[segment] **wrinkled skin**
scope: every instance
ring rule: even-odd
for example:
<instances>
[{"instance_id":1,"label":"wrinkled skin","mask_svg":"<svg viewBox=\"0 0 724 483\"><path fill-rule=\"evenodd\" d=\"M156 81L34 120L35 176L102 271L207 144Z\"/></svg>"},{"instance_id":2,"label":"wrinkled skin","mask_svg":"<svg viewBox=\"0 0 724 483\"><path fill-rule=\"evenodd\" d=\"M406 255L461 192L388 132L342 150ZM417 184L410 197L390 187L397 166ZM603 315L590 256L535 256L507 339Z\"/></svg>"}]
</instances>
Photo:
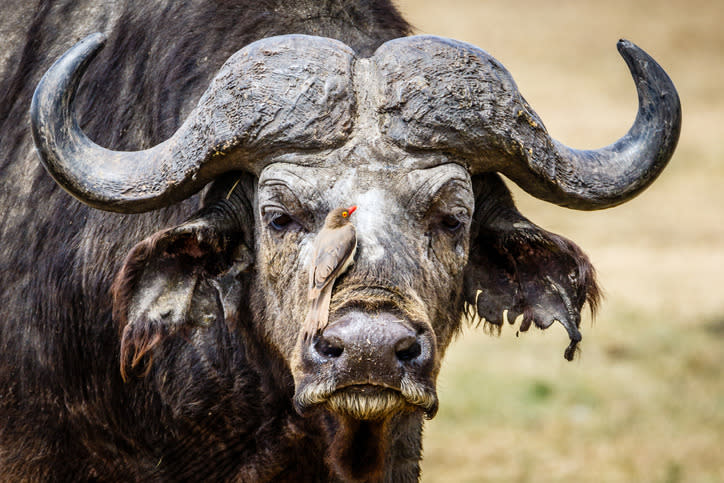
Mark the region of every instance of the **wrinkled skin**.
<instances>
[{"instance_id":1,"label":"wrinkled skin","mask_svg":"<svg viewBox=\"0 0 724 483\"><path fill-rule=\"evenodd\" d=\"M306 376L301 353L309 348L298 345L299 317L306 305L307 277L311 242L329 208L343 205L347 199L359 207L353 221L358 231L358 253L354 267L337 283L337 296L332 299L332 323L344 313L356 309L368 312L396 312L417 331L431 335L432 366L421 377L425 385L433 390L441 356L458 326L462 309L461 284L468 253L470 225L474 208L474 200L470 178L465 169L456 164L444 164L428 168L410 168L405 166L406 154L391 146L385 146L386 157L395 151L402 161L389 166L370 162L369 146L354 143L339 154L346 162L330 169L311 168L279 163L268 166L260 177L258 193L258 281L265 305L272 315L263 328L271 340L277 341L284 358L293 362L293 374L299 388ZM276 230L264 222L274 211L284 209L295 220L282 230ZM346 376L353 382L365 380L365 375L355 373ZM399 191L400 184L407 186L409 190Z\"/></svg>"}]
</instances>

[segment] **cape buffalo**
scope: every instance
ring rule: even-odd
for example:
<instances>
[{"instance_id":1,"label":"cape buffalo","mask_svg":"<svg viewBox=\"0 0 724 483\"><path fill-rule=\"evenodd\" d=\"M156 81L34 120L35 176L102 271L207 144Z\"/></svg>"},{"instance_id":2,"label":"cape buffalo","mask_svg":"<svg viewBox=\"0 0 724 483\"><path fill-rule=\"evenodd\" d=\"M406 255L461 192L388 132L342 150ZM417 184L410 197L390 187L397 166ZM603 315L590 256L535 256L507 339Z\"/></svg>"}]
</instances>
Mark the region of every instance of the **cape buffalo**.
<instances>
[{"instance_id":1,"label":"cape buffalo","mask_svg":"<svg viewBox=\"0 0 724 483\"><path fill-rule=\"evenodd\" d=\"M623 203L641 192L659 175L674 151L680 128L680 105L674 85L654 60L630 42L620 41L618 49L631 70L639 96L639 114L627 135L598 151L577 151L552 139L501 63L474 46L440 37L416 36L388 0L124 1L72 0L11 1L3 10L0 63L1 305L7 310L0 323L0 466L4 480L42 481L417 481L423 420L437 412L436 378L448 344L466 315L494 326L519 318L521 330L560 322L571 337L564 357L571 359L581 338L578 328L583 304L597 305L598 291L590 261L573 242L535 226L517 211L498 172L541 199L576 209L600 209ZM326 325L306 335L302 329L309 307L309 270L315 238L330 210L352 206L357 243L352 265L335 279Z\"/></svg>"}]
</instances>

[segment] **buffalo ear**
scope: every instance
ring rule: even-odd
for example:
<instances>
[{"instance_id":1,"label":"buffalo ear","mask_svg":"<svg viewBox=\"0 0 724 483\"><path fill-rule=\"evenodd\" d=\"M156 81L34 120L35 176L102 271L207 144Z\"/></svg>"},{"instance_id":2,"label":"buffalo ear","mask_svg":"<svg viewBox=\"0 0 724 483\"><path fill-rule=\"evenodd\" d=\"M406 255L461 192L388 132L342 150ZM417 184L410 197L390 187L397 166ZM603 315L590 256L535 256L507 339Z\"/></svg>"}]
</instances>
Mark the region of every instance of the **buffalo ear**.
<instances>
[{"instance_id":1,"label":"buffalo ear","mask_svg":"<svg viewBox=\"0 0 724 483\"><path fill-rule=\"evenodd\" d=\"M464 293L466 301L476 316L489 324L499 326L503 325L503 312L507 309L507 317L511 324L523 313L520 331L527 331L532 323L541 328L547 328L555 321L560 322L568 332L571 342L564 354L565 359L572 360L581 335L578 329L581 320L580 311L587 301L592 312L596 309L600 296L594 270L587 256L570 240L542 229L523 217L515 207L510 192L496 173L473 178L476 205L471 234L470 254L464 280Z\"/></svg>"},{"instance_id":2,"label":"buffalo ear","mask_svg":"<svg viewBox=\"0 0 724 483\"><path fill-rule=\"evenodd\" d=\"M245 290L243 273L247 272L253 261L252 255L240 230L229 229L234 224L220 223L220 210L211 207L200 212L190 220L178 226L158 232L137 244L128 254L112 288L114 319L121 330L121 373L125 381L129 369L136 369L140 364L146 373L150 368L152 350L168 336L223 322L229 323L236 320L238 307Z\"/></svg>"}]
</instances>

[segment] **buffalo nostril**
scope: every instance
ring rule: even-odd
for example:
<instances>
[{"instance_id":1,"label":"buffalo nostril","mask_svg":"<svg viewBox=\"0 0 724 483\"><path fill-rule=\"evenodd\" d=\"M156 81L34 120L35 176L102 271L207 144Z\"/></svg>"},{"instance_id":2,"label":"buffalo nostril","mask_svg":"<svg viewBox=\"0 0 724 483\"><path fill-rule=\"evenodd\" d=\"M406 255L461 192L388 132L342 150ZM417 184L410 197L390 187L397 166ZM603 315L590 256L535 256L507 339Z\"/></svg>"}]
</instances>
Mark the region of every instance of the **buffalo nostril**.
<instances>
[{"instance_id":1,"label":"buffalo nostril","mask_svg":"<svg viewBox=\"0 0 724 483\"><path fill-rule=\"evenodd\" d=\"M315 350L321 355L331 358L336 358L340 357L344 350L344 347L342 341L335 337L329 338L322 337L318 337L314 345Z\"/></svg>"},{"instance_id":2,"label":"buffalo nostril","mask_svg":"<svg viewBox=\"0 0 724 483\"><path fill-rule=\"evenodd\" d=\"M399 341L395 346L395 353L398 360L405 362L410 361L418 357L422 351L422 347L415 337L407 337Z\"/></svg>"}]
</instances>

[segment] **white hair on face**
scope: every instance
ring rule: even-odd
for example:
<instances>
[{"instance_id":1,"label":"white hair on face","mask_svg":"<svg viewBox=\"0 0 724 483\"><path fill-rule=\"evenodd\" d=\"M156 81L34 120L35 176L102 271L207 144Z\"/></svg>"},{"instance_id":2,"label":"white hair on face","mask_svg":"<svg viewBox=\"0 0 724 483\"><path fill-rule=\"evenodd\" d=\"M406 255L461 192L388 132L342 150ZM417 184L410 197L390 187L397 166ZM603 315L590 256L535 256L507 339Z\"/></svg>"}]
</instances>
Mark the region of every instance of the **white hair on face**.
<instances>
[{"instance_id":1,"label":"white hair on face","mask_svg":"<svg viewBox=\"0 0 724 483\"><path fill-rule=\"evenodd\" d=\"M400 393L393 391L386 390L371 394L365 394L357 392L348 391L338 392L334 393L327 401L329 408L336 413L346 414L356 419L363 420L375 420L382 419L386 416L398 411L406 404L405 400Z\"/></svg>"},{"instance_id":2,"label":"white hair on face","mask_svg":"<svg viewBox=\"0 0 724 483\"><path fill-rule=\"evenodd\" d=\"M313 405L322 403L328 399L332 395L335 390L336 382L333 378L326 380L308 384L303 387L302 391L297 393L294 397L297 403L298 404L303 407L308 407Z\"/></svg>"},{"instance_id":3,"label":"white hair on face","mask_svg":"<svg viewBox=\"0 0 724 483\"><path fill-rule=\"evenodd\" d=\"M394 211L394 202L387 196L383 190L374 188L355 197L358 209L355 213L355 217L353 221L357 230L358 242L364 252L365 260L374 263L379 261L385 256L385 249L380 240L385 233L386 220L389 220Z\"/></svg>"},{"instance_id":4,"label":"white hair on face","mask_svg":"<svg viewBox=\"0 0 724 483\"><path fill-rule=\"evenodd\" d=\"M401 384L401 393L405 400L410 404L418 406L428 410L435 406L436 402L434 393L427 391L423 387L416 383L406 374L402 377Z\"/></svg>"}]
</instances>

